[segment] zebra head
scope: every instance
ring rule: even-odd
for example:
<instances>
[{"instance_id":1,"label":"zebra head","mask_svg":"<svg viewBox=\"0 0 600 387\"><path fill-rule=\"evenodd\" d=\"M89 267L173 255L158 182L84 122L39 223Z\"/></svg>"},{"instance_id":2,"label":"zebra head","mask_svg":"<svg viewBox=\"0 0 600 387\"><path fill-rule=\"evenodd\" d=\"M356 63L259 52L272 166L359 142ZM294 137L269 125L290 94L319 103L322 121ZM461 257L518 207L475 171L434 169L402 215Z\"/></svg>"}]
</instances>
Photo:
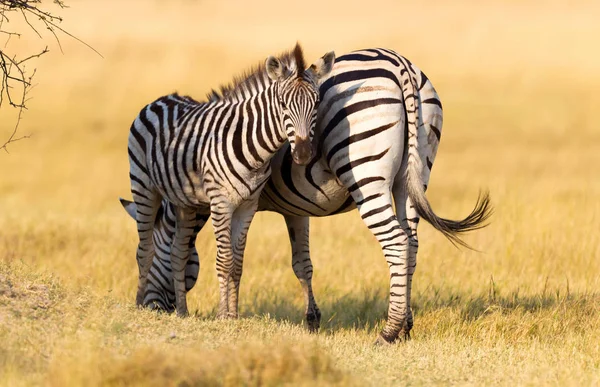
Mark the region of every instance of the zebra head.
<instances>
[{"instance_id":1,"label":"zebra head","mask_svg":"<svg viewBox=\"0 0 600 387\"><path fill-rule=\"evenodd\" d=\"M313 155L312 143L317 117L317 109L319 101L319 86L327 77L332 69L335 58L334 52L329 52L306 69L301 47L298 43L294 50L295 67L292 63L288 66L278 59L272 56L267 59L265 66L268 77L276 84L275 91L280 113L281 123L290 144L292 157L297 164L306 165L311 159Z\"/></svg>"}]
</instances>

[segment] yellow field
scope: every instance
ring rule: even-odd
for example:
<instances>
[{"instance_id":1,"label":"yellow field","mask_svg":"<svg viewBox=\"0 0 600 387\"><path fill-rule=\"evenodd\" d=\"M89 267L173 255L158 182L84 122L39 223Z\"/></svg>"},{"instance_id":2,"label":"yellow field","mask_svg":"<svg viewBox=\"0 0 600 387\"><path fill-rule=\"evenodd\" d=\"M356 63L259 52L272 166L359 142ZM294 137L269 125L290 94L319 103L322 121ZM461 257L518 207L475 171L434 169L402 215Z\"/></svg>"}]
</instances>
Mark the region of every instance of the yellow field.
<instances>
[{"instance_id":1,"label":"yellow field","mask_svg":"<svg viewBox=\"0 0 600 387\"><path fill-rule=\"evenodd\" d=\"M385 385L420 384L600 385L600 132L596 117L600 84L600 6L592 2L514 1L491 5L476 1L434 2L428 5L398 1L342 2L306 1L295 5L277 1L170 1L71 1L62 26L103 53L103 59L73 40L62 37L63 55L50 36L41 41L33 33L9 44L23 54L49 46L52 51L37 61L37 83L20 131L33 137L9 146L10 154L0 154L0 385L242 385ZM290 267L291 255L283 220L277 214L258 214L250 232L241 291L241 320L215 321L218 296L212 228L204 229L197 242L202 264L200 281L187 298L193 317L185 319L136 310L134 300L137 277L135 226L119 205L118 196L130 197L126 146L129 126L143 104L174 90L201 98L208 91L266 56L291 48L297 39L304 45L309 62L333 48L338 54L365 47L390 47L408 57L429 76L443 100L445 116L443 135L427 195L441 216L459 218L470 210L480 188L489 188L496 209L491 226L466 237L481 253L457 249L426 224L420 227L420 248L413 292L415 319L412 341L387 348L372 347L387 310L388 270L377 243L355 213L311 221L315 293L323 314L322 332L310 336L302 326L303 295ZM0 144L12 130L12 113L6 105L0 111Z\"/></svg>"}]
</instances>

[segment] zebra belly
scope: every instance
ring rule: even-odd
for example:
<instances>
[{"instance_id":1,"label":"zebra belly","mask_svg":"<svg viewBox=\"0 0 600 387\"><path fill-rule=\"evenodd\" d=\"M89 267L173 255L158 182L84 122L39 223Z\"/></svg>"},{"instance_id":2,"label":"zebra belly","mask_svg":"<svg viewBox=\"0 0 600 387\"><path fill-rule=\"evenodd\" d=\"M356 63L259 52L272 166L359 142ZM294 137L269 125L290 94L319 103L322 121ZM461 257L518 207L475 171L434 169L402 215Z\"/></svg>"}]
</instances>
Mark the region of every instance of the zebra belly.
<instances>
[{"instance_id":1,"label":"zebra belly","mask_svg":"<svg viewBox=\"0 0 600 387\"><path fill-rule=\"evenodd\" d=\"M293 163L288 144L274 156L271 163L272 174L261 194L259 202L259 211L273 211L286 215L309 216L326 216L341 212L348 211L356 207L347 190L332 173L328 168L323 157L314 163L304 166Z\"/></svg>"}]
</instances>

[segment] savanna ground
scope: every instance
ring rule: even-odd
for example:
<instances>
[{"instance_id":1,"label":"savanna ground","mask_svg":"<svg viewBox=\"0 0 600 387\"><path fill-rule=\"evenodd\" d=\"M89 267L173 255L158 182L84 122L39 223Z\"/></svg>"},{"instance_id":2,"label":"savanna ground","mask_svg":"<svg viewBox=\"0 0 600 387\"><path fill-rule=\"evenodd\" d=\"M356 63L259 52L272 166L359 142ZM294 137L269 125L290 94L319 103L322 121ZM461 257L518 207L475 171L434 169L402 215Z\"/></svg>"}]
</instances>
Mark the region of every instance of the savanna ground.
<instances>
[{"instance_id":1,"label":"savanna ground","mask_svg":"<svg viewBox=\"0 0 600 387\"><path fill-rule=\"evenodd\" d=\"M51 52L38 60L37 84L20 130L32 138L13 144L0 160L0 385L117 385L312 384L326 385L469 384L600 384L600 178L600 132L596 118L600 99L599 6L589 2L517 1L494 5L465 1L424 5L406 2L323 2L295 5L268 0L241 4L232 1L98 2L72 0L63 12L64 27L102 52L104 60L77 42L62 37L64 54L50 41ZM434 83L444 103L445 119L442 139L427 195L440 216L458 218L469 212L480 188L489 188L496 209L491 226L468 236L467 241L482 252L457 249L425 223L420 226L420 247L413 294L415 319L412 341L384 348L371 346L385 319L389 272L377 244L356 213L311 221L315 292L323 314L322 332L310 336L302 326L303 299L290 265L290 250L282 217L276 214L260 213L251 228L242 283L240 321L215 321L218 290L214 266L215 248L210 227L198 239L202 265L198 286L187 296L193 317L184 319L134 308L136 227L117 202L119 196L130 197L126 145L129 125L143 104L174 90L201 98L210 89L267 56L291 47L298 39L304 44L307 56L314 59L332 48L339 54L364 47L381 46L396 49L422 68ZM10 44L25 51L46 45L32 34ZM14 122L8 107L1 109L0 138L7 137Z\"/></svg>"}]
</instances>

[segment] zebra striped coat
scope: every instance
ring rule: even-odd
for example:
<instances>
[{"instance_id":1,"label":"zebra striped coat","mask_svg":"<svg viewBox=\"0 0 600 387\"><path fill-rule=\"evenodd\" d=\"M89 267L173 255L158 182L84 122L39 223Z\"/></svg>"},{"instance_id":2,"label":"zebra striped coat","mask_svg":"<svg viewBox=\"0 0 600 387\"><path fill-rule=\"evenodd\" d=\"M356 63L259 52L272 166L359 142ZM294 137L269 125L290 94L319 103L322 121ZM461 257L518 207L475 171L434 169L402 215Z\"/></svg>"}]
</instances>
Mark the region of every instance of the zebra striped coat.
<instances>
[{"instance_id":1,"label":"zebra striped coat","mask_svg":"<svg viewBox=\"0 0 600 387\"><path fill-rule=\"evenodd\" d=\"M137 251L139 274L137 304L142 305L149 270L154 256L153 228L162 197L168 200L175 206L176 225L170 255L173 272L177 314L187 315L185 280L185 269L196 224L196 212L210 213L217 242L217 266L221 293L225 295L219 305L219 315L223 317L237 317L237 298L247 231L258 204L259 195L270 174L270 159L287 141L291 146L292 157L296 163L306 164L312 157L312 141L319 97L318 86L331 70L335 57L331 51L306 70L300 45L296 45L294 51L279 58L269 57L265 64L229 89L229 96L203 103L175 94L163 97L143 108L131 126L128 147L130 166L131 189L136 208L136 217L140 242Z\"/></svg>"},{"instance_id":2,"label":"zebra striped coat","mask_svg":"<svg viewBox=\"0 0 600 387\"><path fill-rule=\"evenodd\" d=\"M390 50L369 48L338 57L330 77L322 83L317 130L317 156L306 166L298 166L291 162L290 146L283 147L272 160L272 176L260 196L259 209L283 213L288 227L293 256L292 263L294 271L303 286L306 303L305 315L310 330L318 329L321 315L312 292L312 266L309 253L309 216L324 216L348 211L357 207L365 223L380 242L390 269L390 300L387 323L378 340L381 344L391 342L403 334L407 339L413 323L410 305L410 292L412 277L416 264L418 222L421 216L456 243L463 244L456 234L481 227L490 214L489 199L487 195L478 201L472 213L460 222L438 218L433 212L424 194L439 143L442 126L442 105L433 86L426 76L406 59ZM154 260L153 271L164 273L162 281L150 281L144 304L155 303L163 309L172 310L173 290L169 283L169 262L159 258ZM157 220L157 229L169 228L165 220ZM164 202L165 214L169 212L170 203ZM392 195L397 212L392 209Z\"/></svg>"}]
</instances>

